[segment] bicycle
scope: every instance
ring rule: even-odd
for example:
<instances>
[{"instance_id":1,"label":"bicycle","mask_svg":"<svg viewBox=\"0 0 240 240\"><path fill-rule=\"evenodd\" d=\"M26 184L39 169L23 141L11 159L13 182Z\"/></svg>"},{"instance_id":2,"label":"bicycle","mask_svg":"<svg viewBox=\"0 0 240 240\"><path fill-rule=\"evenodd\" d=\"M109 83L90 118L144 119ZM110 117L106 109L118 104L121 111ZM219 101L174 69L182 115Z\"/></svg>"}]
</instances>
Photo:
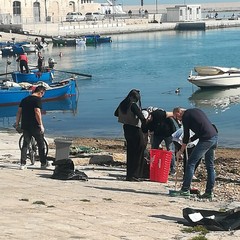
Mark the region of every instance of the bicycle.
<instances>
[{"instance_id":1,"label":"bicycle","mask_svg":"<svg viewBox=\"0 0 240 240\"><path fill-rule=\"evenodd\" d=\"M27 156L30 160L32 165L34 165L36 160L38 149L37 143L34 137L32 137L30 141L30 144L28 146L28 151ZM48 151L49 149L47 140L44 137L44 142L45 156L49 155L48 154ZM23 144L24 137L22 134L19 140L19 148L21 151Z\"/></svg>"}]
</instances>

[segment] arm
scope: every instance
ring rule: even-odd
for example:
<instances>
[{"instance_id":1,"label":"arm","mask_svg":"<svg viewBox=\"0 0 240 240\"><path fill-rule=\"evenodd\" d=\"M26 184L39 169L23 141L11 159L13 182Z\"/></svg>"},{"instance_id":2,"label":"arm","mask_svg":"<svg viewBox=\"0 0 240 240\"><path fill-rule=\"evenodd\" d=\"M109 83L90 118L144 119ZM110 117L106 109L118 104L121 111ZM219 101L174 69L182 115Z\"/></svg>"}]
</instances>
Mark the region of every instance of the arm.
<instances>
[{"instance_id":1,"label":"arm","mask_svg":"<svg viewBox=\"0 0 240 240\"><path fill-rule=\"evenodd\" d=\"M42 121L41 109L40 108L36 108L34 109L35 113L35 116L40 128L42 133L44 132L44 129Z\"/></svg>"},{"instance_id":2,"label":"arm","mask_svg":"<svg viewBox=\"0 0 240 240\"><path fill-rule=\"evenodd\" d=\"M174 117L173 112L166 112L166 118L173 117Z\"/></svg>"},{"instance_id":3,"label":"arm","mask_svg":"<svg viewBox=\"0 0 240 240\"><path fill-rule=\"evenodd\" d=\"M22 113L22 109L23 108L19 107L17 112L16 119L16 127L18 127L21 120Z\"/></svg>"},{"instance_id":4,"label":"arm","mask_svg":"<svg viewBox=\"0 0 240 240\"><path fill-rule=\"evenodd\" d=\"M136 103L133 103L131 106L131 110L136 116L137 114L137 116L141 121L142 122L146 122L146 119L145 119L143 114L139 107L138 107Z\"/></svg>"}]
</instances>

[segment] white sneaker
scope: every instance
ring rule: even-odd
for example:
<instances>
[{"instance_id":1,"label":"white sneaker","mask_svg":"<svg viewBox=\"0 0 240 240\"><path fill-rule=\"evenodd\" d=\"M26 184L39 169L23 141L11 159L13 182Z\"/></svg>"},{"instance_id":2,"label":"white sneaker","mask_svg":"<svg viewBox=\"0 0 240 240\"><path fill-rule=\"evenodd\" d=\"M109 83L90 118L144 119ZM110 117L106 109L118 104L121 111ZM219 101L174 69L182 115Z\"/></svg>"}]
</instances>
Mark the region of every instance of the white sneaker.
<instances>
[{"instance_id":1,"label":"white sneaker","mask_svg":"<svg viewBox=\"0 0 240 240\"><path fill-rule=\"evenodd\" d=\"M21 164L19 168L21 170L27 169L27 168L26 164Z\"/></svg>"}]
</instances>

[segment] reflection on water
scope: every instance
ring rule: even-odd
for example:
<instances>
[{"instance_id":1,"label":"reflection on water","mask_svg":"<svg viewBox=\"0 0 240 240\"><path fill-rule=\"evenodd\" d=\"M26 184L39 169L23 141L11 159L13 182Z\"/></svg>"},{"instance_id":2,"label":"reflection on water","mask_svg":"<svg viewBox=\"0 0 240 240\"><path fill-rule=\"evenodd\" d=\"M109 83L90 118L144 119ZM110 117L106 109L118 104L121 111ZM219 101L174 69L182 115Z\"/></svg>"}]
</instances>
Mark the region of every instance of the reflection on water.
<instances>
[{"instance_id":1,"label":"reflection on water","mask_svg":"<svg viewBox=\"0 0 240 240\"><path fill-rule=\"evenodd\" d=\"M200 89L193 93L189 100L192 103L197 107L202 108L214 108L216 112L220 111L222 112L229 109L231 105L235 105L239 103L240 103L240 87L236 88L218 89L212 89L208 90Z\"/></svg>"},{"instance_id":2,"label":"reflection on water","mask_svg":"<svg viewBox=\"0 0 240 240\"><path fill-rule=\"evenodd\" d=\"M51 112L67 112L72 114L75 115L77 111L77 96L73 96L69 98L60 99L52 101L42 103L42 115L46 115ZM15 120L16 113L18 108L18 106L4 106L0 107L0 116L1 126L7 127L12 126Z\"/></svg>"}]
</instances>

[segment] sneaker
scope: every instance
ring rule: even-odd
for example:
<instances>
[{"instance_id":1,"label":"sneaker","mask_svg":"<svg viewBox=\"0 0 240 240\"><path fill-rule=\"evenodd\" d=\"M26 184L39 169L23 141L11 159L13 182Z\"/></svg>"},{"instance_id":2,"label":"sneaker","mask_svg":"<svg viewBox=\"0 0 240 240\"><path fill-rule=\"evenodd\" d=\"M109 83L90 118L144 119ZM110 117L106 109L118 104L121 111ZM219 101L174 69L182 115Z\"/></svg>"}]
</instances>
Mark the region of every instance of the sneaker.
<instances>
[{"instance_id":1,"label":"sneaker","mask_svg":"<svg viewBox=\"0 0 240 240\"><path fill-rule=\"evenodd\" d=\"M41 167L39 168L43 169L47 169L47 167L49 167L48 161L46 164L41 164Z\"/></svg>"},{"instance_id":2,"label":"sneaker","mask_svg":"<svg viewBox=\"0 0 240 240\"><path fill-rule=\"evenodd\" d=\"M175 197L189 197L191 195L189 190L187 191L180 190L178 191L174 191L170 193L170 196Z\"/></svg>"},{"instance_id":3,"label":"sneaker","mask_svg":"<svg viewBox=\"0 0 240 240\"><path fill-rule=\"evenodd\" d=\"M27 168L26 164L21 164L19 168L21 170L27 169Z\"/></svg>"},{"instance_id":4,"label":"sneaker","mask_svg":"<svg viewBox=\"0 0 240 240\"><path fill-rule=\"evenodd\" d=\"M207 193L205 192L204 194L200 195L199 196L200 199L212 199L213 198L213 194L211 193Z\"/></svg>"}]
</instances>

